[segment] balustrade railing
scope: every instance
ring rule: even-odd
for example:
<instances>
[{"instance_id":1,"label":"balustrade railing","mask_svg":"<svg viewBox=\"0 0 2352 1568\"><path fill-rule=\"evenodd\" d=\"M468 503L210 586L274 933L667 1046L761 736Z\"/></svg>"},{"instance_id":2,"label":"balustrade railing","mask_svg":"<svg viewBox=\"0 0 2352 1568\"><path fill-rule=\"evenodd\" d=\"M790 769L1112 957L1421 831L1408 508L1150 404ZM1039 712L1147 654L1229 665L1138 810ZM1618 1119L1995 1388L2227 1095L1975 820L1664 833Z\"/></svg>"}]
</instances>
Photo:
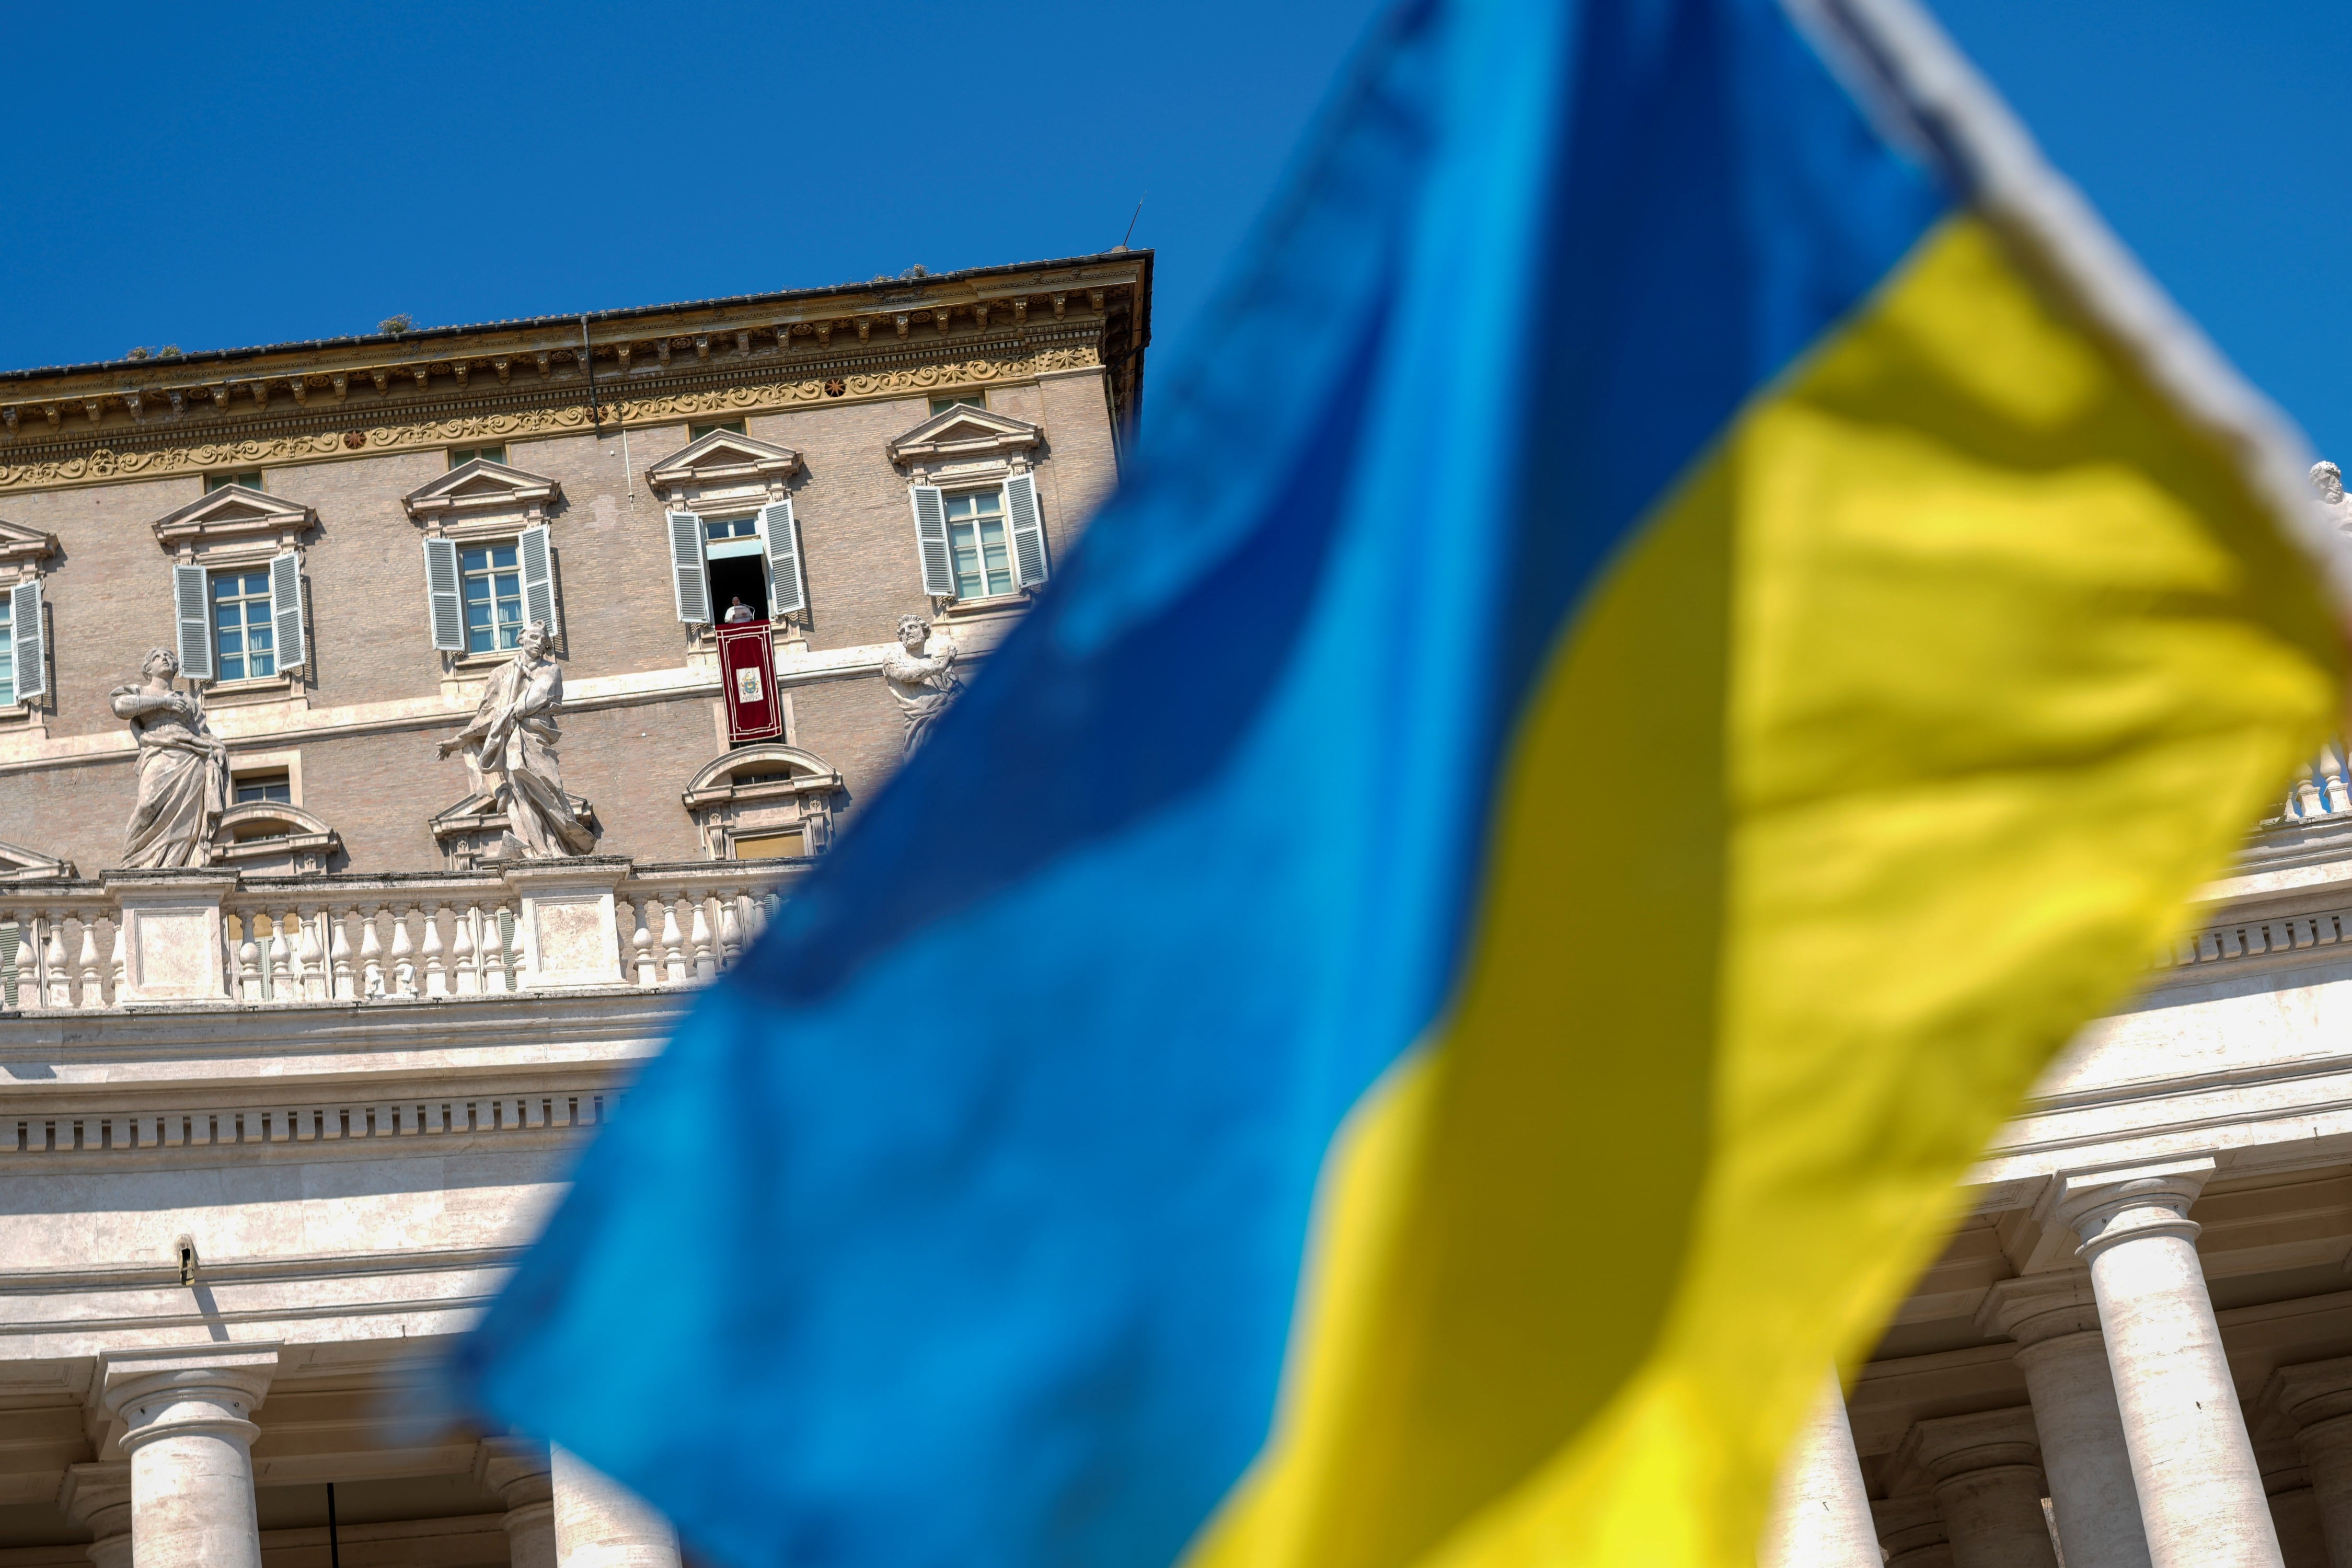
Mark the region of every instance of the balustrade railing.
<instances>
[{"instance_id":1,"label":"balustrade railing","mask_svg":"<svg viewBox=\"0 0 2352 1568\"><path fill-rule=\"evenodd\" d=\"M2352 820L2352 774L2347 774L2347 748L2341 737L2331 743L2292 784L2279 820L2291 824L2325 819Z\"/></svg>"},{"instance_id":2,"label":"balustrade railing","mask_svg":"<svg viewBox=\"0 0 2352 1568\"><path fill-rule=\"evenodd\" d=\"M529 871L249 879L222 872L111 873L95 881L0 884L0 1006L27 1013L171 1003L259 1005L500 996L550 984L652 988L700 984L731 965L763 927L805 864L739 862L636 866L625 860L529 863ZM217 947L216 966L196 951L206 943Z\"/></svg>"}]
</instances>

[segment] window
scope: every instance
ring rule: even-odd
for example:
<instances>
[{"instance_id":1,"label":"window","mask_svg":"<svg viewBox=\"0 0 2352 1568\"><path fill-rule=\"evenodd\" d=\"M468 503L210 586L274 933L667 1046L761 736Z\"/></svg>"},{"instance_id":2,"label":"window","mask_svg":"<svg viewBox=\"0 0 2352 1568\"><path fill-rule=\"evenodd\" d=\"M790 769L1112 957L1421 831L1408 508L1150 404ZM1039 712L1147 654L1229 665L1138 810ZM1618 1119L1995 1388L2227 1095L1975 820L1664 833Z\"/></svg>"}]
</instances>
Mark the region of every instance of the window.
<instances>
[{"instance_id":1,"label":"window","mask_svg":"<svg viewBox=\"0 0 2352 1568\"><path fill-rule=\"evenodd\" d=\"M291 805L292 800L290 773L281 771L236 774L234 779L234 804L255 802L273 802Z\"/></svg>"},{"instance_id":2,"label":"window","mask_svg":"<svg viewBox=\"0 0 2352 1568\"><path fill-rule=\"evenodd\" d=\"M469 447L451 448L448 454L448 467L453 469L477 458L501 464L506 462L506 447L501 444Z\"/></svg>"},{"instance_id":3,"label":"window","mask_svg":"<svg viewBox=\"0 0 2352 1568\"><path fill-rule=\"evenodd\" d=\"M740 860L798 858L807 854L805 831L796 828L786 832L730 837L733 858Z\"/></svg>"},{"instance_id":4,"label":"window","mask_svg":"<svg viewBox=\"0 0 2352 1568\"><path fill-rule=\"evenodd\" d=\"M0 594L0 706L16 702L14 664L15 641L11 621L13 595Z\"/></svg>"},{"instance_id":5,"label":"window","mask_svg":"<svg viewBox=\"0 0 2352 1568\"><path fill-rule=\"evenodd\" d=\"M756 515L704 519L704 548L713 610L719 621L724 624L734 603L740 599L750 614L737 620L764 621L770 618L770 595L766 552Z\"/></svg>"},{"instance_id":6,"label":"window","mask_svg":"<svg viewBox=\"0 0 2352 1568\"><path fill-rule=\"evenodd\" d=\"M523 623L523 600L518 547L512 543L464 550L460 553L467 647L467 653L485 653L518 647Z\"/></svg>"},{"instance_id":7,"label":"window","mask_svg":"<svg viewBox=\"0 0 2352 1568\"><path fill-rule=\"evenodd\" d=\"M1014 586L1006 531L1003 491L990 490L946 495L944 503L956 597L974 598L1010 594Z\"/></svg>"},{"instance_id":8,"label":"window","mask_svg":"<svg viewBox=\"0 0 2352 1568\"><path fill-rule=\"evenodd\" d=\"M215 573L210 579L216 672L219 679L229 680L272 676L276 671L276 655L268 572Z\"/></svg>"},{"instance_id":9,"label":"window","mask_svg":"<svg viewBox=\"0 0 2352 1568\"><path fill-rule=\"evenodd\" d=\"M233 484L257 490L263 489L261 471L255 471L209 473L205 476L204 488L207 493Z\"/></svg>"},{"instance_id":10,"label":"window","mask_svg":"<svg viewBox=\"0 0 2352 1568\"><path fill-rule=\"evenodd\" d=\"M731 421L699 424L689 424L689 443L715 432L723 431L740 436L747 436L745 421L740 419Z\"/></svg>"},{"instance_id":11,"label":"window","mask_svg":"<svg viewBox=\"0 0 2352 1568\"><path fill-rule=\"evenodd\" d=\"M935 416L953 406L967 405L986 410L985 393L974 391L951 395L934 395L929 398L929 414Z\"/></svg>"}]
</instances>

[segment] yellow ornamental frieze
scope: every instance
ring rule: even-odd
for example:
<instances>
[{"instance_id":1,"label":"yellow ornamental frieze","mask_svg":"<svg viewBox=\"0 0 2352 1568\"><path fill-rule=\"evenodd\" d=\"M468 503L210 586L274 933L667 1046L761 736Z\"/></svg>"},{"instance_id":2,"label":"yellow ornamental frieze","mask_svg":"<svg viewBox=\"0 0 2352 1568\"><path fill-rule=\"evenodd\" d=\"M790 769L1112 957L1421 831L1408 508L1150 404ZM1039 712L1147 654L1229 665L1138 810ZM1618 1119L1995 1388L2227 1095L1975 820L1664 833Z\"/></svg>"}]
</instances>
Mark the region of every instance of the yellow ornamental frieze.
<instances>
[{"instance_id":1,"label":"yellow ornamental frieze","mask_svg":"<svg viewBox=\"0 0 2352 1568\"><path fill-rule=\"evenodd\" d=\"M593 424L585 404L564 405L243 440L216 440L124 449L102 447L63 458L0 463L0 493L301 462L331 460L389 451L583 432ZM598 400L604 427L656 426L717 413L759 413L825 403L882 399L949 386L1024 380L1045 372L1099 366L1099 353L1091 343L1043 350L1028 355L982 357L877 372L824 374L647 396L605 395Z\"/></svg>"}]
</instances>

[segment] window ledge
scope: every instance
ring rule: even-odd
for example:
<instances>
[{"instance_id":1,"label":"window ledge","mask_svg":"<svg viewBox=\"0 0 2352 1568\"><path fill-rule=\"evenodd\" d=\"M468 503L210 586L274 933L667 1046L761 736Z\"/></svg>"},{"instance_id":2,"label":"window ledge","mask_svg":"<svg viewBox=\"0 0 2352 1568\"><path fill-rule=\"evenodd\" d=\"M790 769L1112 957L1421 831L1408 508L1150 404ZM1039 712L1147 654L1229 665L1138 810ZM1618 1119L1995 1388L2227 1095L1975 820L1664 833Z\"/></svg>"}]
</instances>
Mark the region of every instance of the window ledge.
<instances>
[{"instance_id":1,"label":"window ledge","mask_svg":"<svg viewBox=\"0 0 2352 1568\"><path fill-rule=\"evenodd\" d=\"M298 692L299 685L296 678L289 673L266 677L206 682L204 688L204 698L207 706L235 706L290 699Z\"/></svg>"},{"instance_id":2,"label":"window ledge","mask_svg":"<svg viewBox=\"0 0 2352 1568\"><path fill-rule=\"evenodd\" d=\"M951 622L1024 613L1034 601L1035 589L1019 589L1012 593L970 599L958 599L946 602L936 614L935 619Z\"/></svg>"}]
</instances>

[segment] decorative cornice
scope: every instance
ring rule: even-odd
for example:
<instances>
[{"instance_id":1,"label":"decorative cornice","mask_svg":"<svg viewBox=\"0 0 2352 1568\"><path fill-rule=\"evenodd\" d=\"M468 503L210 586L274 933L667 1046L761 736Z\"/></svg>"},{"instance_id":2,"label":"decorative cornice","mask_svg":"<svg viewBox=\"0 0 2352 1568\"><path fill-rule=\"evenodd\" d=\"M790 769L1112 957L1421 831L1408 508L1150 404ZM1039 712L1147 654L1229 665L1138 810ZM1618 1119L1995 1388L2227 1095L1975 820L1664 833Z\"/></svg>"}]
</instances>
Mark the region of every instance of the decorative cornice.
<instances>
[{"instance_id":1,"label":"decorative cornice","mask_svg":"<svg viewBox=\"0 0 2352 1568\"><path fill-rule=\"evenodd\" d=\"M876 401L943 388L1021 381L1049 372L1101 366L1102 358L1094 323L1073 323L1072 331L996 336L948 345L967 357L941 358L918 351L853 353L792 367L788 376L750 380L723 367L716 373L678 374L639 385L599 386L597 417L577 387L557 397L533 389L419 404L396 411L402 418L362 427L341 427L332 411L317 407L262 422L245 422L248 435L215 421L219 438L192 441L162 429L109 432L121 446L86 440L25 444L22 455L0 442L0 493L177 477L224 468L331 461L401 450L669 424L697 417L772 412L824 403Z\"/></svg>"},{"instance_id":2,"label":"decorative cornice","mask_svg":"<svg viewBox=\"0 0 2352 1568\"><path fill-rule=\"evenodd\" d=\"M1003 458L1036 447L1044 434L1039 426L996 412L958 405L930 416L890 442L887 449L893 462L900 464L934 464L976 458Z\"/></svg>"}]
</instances>

